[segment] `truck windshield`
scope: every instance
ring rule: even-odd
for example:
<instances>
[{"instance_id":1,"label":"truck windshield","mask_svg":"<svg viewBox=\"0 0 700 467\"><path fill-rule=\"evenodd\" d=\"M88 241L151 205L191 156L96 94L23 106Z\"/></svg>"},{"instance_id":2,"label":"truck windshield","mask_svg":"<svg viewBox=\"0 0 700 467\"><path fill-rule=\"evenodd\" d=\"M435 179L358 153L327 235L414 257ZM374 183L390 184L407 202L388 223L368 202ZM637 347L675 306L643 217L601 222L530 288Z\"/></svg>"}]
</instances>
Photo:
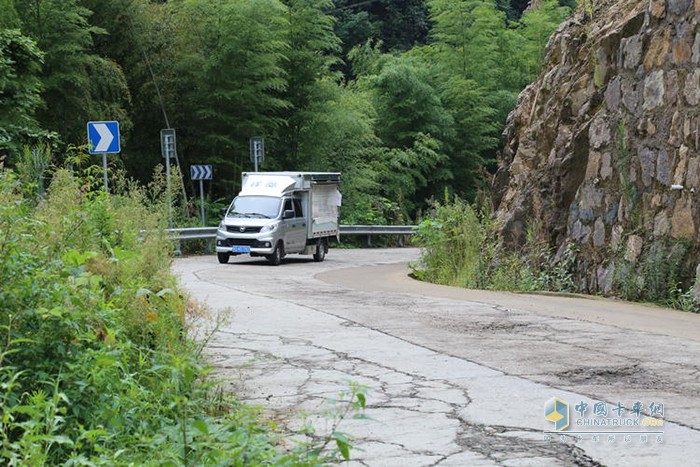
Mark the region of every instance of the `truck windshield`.
<instances>
[{"instance_id":1,"label":"truck windshield","mask_svg":"<svg viewBox=\"0 0 700 467\"><path fill-rule=\"evenodd\" d=\"M279 213L281 198L262 196L240 196L235 198L227 213L227 217L251 217L276 218Z\"/></svg>"}]
</instances>

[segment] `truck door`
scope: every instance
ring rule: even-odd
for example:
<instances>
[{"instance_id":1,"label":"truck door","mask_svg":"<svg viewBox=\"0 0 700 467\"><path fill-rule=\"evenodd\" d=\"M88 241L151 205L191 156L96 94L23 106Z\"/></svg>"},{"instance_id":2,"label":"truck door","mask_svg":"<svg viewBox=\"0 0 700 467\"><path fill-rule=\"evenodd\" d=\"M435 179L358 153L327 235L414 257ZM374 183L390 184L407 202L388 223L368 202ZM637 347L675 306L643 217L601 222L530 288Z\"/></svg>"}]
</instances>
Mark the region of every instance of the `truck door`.
<instances>
[{"instance_id":1,"label":"truck door","mask_svg":"<svg viewBox=\"0 0 700 467\"><path fill-rule=\"evenodd\" d=\"M306 242L307 222L305 218L300 200L296 199L286 198L284 204L284 212L293 211L295 216L282 220L282 224L284 229L285 252L290 253L297 253L302 251L305 247Z\"/></svg>"}]
</instances>

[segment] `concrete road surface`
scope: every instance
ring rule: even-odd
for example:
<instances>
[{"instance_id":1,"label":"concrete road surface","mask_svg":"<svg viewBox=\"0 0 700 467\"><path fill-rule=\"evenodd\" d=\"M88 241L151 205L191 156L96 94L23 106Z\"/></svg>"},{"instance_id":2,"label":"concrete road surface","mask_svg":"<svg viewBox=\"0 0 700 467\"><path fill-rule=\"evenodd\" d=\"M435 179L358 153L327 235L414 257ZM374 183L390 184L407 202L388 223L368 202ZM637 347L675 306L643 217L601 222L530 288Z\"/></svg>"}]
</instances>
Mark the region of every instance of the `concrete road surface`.
<instances>
[{"instance_id":1,"label":"concrete road surface","mask_svg":"<svg viewBox=\"0 0 700 467\"><path fill-rule=\"evenodd\" d=\"M319 415L334 408L329 402L354 381L368 387L367 420L345 419L338 429L353 436L352 465L385 466L466 466L627 465L631 466L700 465L700 316L661 308L601 299L472 291L422 283L409 279L407 263L420 257L417 249L332 249L324 262L315 264L309 257L291 256L279 267L269 266L265 260L241 256L222 266L211 256L176 259L173 268L192 297L212 308L209 326L229 308L229 318L211 338L206 348L218 376L244 401L264 406L266 413L294 433L308 422L321 432L333 428L329 418Z\"/></svg>"}]
</instances>

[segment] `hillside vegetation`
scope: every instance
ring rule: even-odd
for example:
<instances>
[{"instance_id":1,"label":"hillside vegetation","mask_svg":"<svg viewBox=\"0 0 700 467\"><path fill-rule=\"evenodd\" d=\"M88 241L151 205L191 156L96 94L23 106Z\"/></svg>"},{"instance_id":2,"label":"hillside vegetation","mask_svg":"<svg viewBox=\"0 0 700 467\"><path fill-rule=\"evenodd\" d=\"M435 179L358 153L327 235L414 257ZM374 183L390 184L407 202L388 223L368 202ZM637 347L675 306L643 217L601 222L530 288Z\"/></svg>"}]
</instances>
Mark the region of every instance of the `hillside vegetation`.
<instances>
[{"instance_id":1,"label":"hillside vegetation","mask_svg":"<svg viewBox=\"0 0 700 467\"><path fill-rule=\"evenodd\" d=\"M271 426L258 423L255 411L216 391L200 354L199 345L188 338L188 324L202 312L188 303L170 272L171 243L163 235L165 205L163 183L155 182L145 189L121 177L111 196L101 192L99 169L83 165L82 157L69 157L73 170L57 169L45 198L37 197L38 186L0 165L0 383L0 464L9 465L318 465L335 451L302 444L282 450Z\"/></svg>"},{"instance_id":2,"label":"hillside vegetation","mask_svg":"<svg viewBox=\"0 0 700 467\"><path fill-rule=\"evenodd\" d=\"M48 144L54 159L61 159L68 145L85 145L85 123L92 120L118 120L122 128L122 153L109 158L112 171L119 168L146 184L155 166L160 163L159 130L168 126L177 129L178 153L184 173L190 164L213 164L215 181L207 185L210 199L229 199L238 191L241 171L250 170L248 138L263 135L267 152L262 170L341 171L344 175L344 220L349 223L376 223L414 220L429 198L447 189L470 200L484 185L484 174L494 167L495 154L507 114L513 109L518 94L538 73L547 39L570 9L553 0L544 0L523 14L526 2L497 0L377 0L360 2L345 0L113 0L0 0L0 150L14 166L24 145ZM186 190L192 195L196 187L185 182Z\"/></svg>"}]
</instances>

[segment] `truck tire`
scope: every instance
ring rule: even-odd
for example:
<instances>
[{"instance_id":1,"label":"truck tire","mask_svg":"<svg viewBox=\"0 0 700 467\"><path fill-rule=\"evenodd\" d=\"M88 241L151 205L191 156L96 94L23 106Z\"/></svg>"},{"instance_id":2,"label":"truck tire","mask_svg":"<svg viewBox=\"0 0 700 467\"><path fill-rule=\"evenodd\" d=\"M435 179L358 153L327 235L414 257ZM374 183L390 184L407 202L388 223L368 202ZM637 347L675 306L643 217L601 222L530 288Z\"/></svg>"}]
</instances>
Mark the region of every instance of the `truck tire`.
<instances>
[{"instance_id":1,"label":"truck tire","mask_svg":"<svg viewBox=\"0 0 700 467\"><path fill-rule=\"evenodd\" d=\"M217 255L218 261L219 263L224 264L228 263L230 256L230 254L228 253L224 253L218 252Z\"/></svg>"},{"instance_id":2,"label":"truck tire","mask_svg":"<svg viewBox=\"0 0 700 467\"><path fill-rule=\"evenodd\" d=\"M266 256L267 259L272 265L277 266L281 264L284 253L284 247L281 241L279 241L276 246L272 254Z\"/></svg>"},{"instance_id":3,"label":"truck tire","mask_svg":"<svg viewBox=\"0 0 700 467\"><path fill-rule=\"evenodd\" d=\"M321 262L324 260L327 248L327 245L325 240L323 239L319 239L316 246L316 251L313 256L314 261L317 262Z\"/></svg>"}]
</instances>

